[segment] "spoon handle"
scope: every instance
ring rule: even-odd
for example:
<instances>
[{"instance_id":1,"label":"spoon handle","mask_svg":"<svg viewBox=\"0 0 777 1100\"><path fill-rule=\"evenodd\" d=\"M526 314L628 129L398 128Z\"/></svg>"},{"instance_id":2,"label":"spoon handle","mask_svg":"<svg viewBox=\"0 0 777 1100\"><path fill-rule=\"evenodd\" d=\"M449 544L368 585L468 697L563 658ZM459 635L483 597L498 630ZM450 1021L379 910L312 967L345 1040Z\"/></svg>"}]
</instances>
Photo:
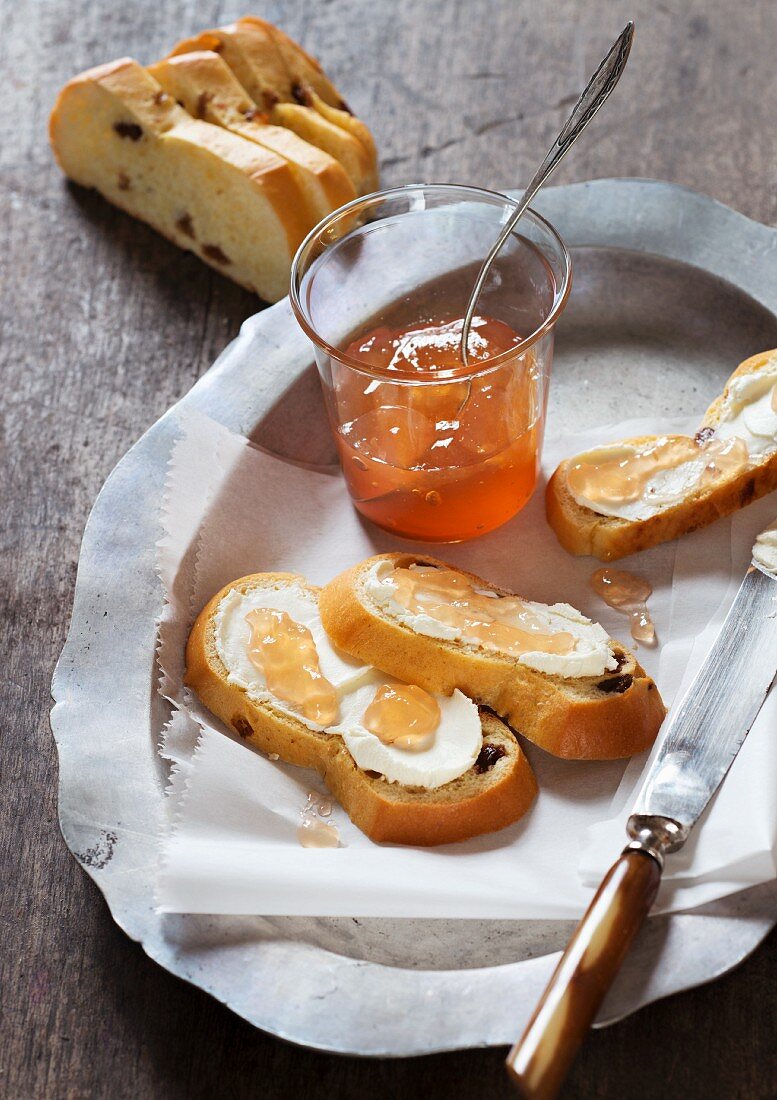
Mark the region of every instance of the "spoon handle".
<instances>
[{"instance_id":1,"label":"spoon handle","mask_svg":"<svg viewBox=\"0 0 777 1100\"><path fill-rule=\"evenodd\" d=\"M634 23L629 21L600 64L583 91L569 117L519 201L514 212L503 228L483 264L478 275L468 302L462 329L460 349L462 361L468 366L467 346L471 324L479 297L493 262L518 221L538 191L606 100L618 82L627 62L634 36Z\"/></svg>"}]
</instances>

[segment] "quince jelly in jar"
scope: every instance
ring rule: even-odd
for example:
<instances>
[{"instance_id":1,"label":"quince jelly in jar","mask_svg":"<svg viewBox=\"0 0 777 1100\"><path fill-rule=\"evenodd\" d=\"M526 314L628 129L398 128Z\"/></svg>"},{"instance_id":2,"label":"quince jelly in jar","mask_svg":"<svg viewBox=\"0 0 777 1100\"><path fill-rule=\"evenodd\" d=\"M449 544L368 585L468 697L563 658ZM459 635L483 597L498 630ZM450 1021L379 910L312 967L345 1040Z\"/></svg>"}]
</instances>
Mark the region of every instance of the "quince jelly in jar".
<instances>
[{"instance_id":1,"label":"quince jelly in jar","mask_svg":"<svg viewBox=\"0 0 777 1100\"><path fill-rule=\"evenodd\" d=\"M337 408L336 440L344 474L357 508L377 525L408 537L428 541L460 541L488 532L510 519L530 498L536 483L542 424L542 374L536 367L534 347L509 356L523 338L507 323L488 316L475 316L469 338L469 367L464 369L459 352L462 318L425 317L407 324L377 324L354 336L344 350L349 358L364 363L365 373L346 371L335 380L334 397Z\"/></svg>"}]
</instances>

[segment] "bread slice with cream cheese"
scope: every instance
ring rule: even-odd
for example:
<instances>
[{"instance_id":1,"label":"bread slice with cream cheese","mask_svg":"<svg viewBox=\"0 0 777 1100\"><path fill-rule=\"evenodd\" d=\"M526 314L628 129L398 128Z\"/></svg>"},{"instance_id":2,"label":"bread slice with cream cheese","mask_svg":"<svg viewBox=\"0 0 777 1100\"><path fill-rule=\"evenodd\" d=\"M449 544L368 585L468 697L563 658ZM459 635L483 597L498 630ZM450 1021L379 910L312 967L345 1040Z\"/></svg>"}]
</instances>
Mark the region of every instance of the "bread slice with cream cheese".
<instances>
[{"instance_id":1,"label":"bread slice with cream cheese","mask_svg":"<svg viewBox=\"0 0 777 1100\"><path fill-rule=\"evenodd\" d=\"M217 593L200 613L191 632L186 650L186 683L215 715L251 745L295 765L315 769L358 827L375 841L419 845L444 844L500 829L523 816L538 791L531 767L511 731L493 713L477 709L459 693L438 701L443 716L432 748L413 752L385 746L361 724L360 710L382 684L393 680L331 647L318 618L317 601L320 591L291 573L266 573L240 578ZM248 658L250 629L244 618L255 606L287 613L296 622L307 626L315 643L321 671L336 689L340 714L328 728L315 725L291 705L274 696ZM415 778L415 782L392 781L375 769L382 760L387 768Z\"/></svg>"},{"instance_id":2,"label":"bread slice with cream cheese","mask_svg":"<svg viewBox=\"0 0 777 1100\"><path fill-rule=\"evenodd\" d=\"M573 457L562 462L555 471L546 488L546 509L548 521L565 549L574 555L592 555L603 561L612 561L702 528L777 489L777 350L770 350L746 359L730 377L723 392L707 410L695 439L699 452L699 466L704 462L704 446L714 439L728 440L737 434L747 445L749 460L745 465L695 487L691 485L679 498L639 518L625 518L596 511L576 497L570 484L570 471L585 455ZM619 448L644 450L661 442L661 437L652 436L621 441L588 454L605 455Z\"/></svg>"},{"instance_id":3,"label":"bread slice with cream cheese","mask_svg":"<svg viewBox=\"0 0 777 1100\"><path fill-rule=\"evenodd\" d=\"M442 628L427 616L410 615L393 599L392 570L425 567L442 571L455 568L424 554L396 553L375 556L347 570L324 587L319 598L321 618L327 633L338 648L399 678L411 679L429 692L446 694L456 689L503 717L513 729L554 755L570 759L604 759L628 757L651 746L666 712L657 688L627 649L607 636L603 629L566 605L527 605L531 615L547 622L551 631L566 631L573 640L569 656L550 659L543 652L512 656ZM514 596L470 573L454 570L480 592L496 598Z\"/></svg>"}]
</instances>

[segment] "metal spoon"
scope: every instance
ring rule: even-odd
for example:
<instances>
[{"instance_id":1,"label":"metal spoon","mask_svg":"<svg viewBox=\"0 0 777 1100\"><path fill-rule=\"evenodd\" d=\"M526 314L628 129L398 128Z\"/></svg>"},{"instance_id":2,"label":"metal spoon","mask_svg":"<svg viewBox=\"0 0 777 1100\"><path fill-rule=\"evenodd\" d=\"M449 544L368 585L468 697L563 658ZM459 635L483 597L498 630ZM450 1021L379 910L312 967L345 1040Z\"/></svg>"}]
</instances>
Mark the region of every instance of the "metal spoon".
<instances>
[{"instance_id":1,"label":"metal spoon","mask_svg":"<svg viewBox=\"0 0 777 1100\"><path fill-rule=\"evenodd\" d=\"M625 67L631 48L634 32L634 23L629 21L602 61L582 93L568 119L519 201L513 214L503 228L480 270L468 302L461 334L460 353L464 365L468 366L468 342L471 325L477 303L493 262L531 201L616 86Z\"/></svg>"}]
</instances>

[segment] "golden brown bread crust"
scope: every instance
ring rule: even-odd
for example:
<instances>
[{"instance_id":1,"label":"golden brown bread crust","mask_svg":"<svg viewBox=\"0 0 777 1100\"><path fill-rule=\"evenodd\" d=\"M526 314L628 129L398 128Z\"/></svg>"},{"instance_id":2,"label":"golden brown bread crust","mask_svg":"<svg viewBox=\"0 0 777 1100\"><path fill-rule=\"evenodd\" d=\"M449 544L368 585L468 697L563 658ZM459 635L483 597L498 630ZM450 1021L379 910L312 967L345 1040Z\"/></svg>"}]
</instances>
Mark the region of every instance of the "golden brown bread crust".
<instances>
[{"instance_id":1,"label":"golden brown bread crust","mask_svg":"<svg viewBox=\"0 0 777 1100\"><path fill-rule=\"evenodd\" d=\"M401 679L409 679L431 692L449 694L456 687L475 701L494 710L518 732L553 755L571 759L610 759L630 756L651 746L666 711L658 690L630 652L616 642L611 643L620 667L601 676L570 679L550 676L522 665L511 657L421 635L364 601L360 585L374 562L385 559L401 566L418 562L439 566L446 564L426 555L396 553L375 556L341 574L323 588L318 600L322 623L335 644L346 652ZM510 593L460 569L480 587L488 587L505 596Z\"/></svg>"},{"instance_id":2,"label":"golden brown bread crust","mask_svg":"<svg viewBox=\"0 0 777 1100\"><path fill-rule=\"evenodd\" d=\"M571 554L595 556L603 561L612 561L676 538L709 525L777 489L777 451L726 481L689 495L685 500L644 520L633 521L604 516L578 504L568 489L567 472L575 456L560 463L546 487L546 515L562 546ZM756 371L777 354L776 349L752 357L744 361L730 377L722 394L714 401L705 414L701 427L715 427L719 421L729 386L734 379ZM653 442L657 437L648 436L622 441L638 445Z\"/></svg>"},{"instance_id":3,"label":"golden brown bread crust","mask_svg":"<svg viewBox=\"0 0 777 1100\"><path fill-rule=\"evenodd\" d=\"M489 770L477 775L474 770L436 790L411 789L390 782L358 769L340 736L317 732L266 704L252 701L243 689L227 682L227 673L214 648L214 614L223 597L234 587L245 591L258 584L265 586L294 581L305 584L303 579L291 573L255 574L225 586L210 600L195 622L186 646L186 683L212 711L245 740L266 753L276 753L288 763L315 769L358 827L377 842L428 845L448 843L500 829L517 820L527 811L538 791L532 769L512 733L496 716L481 711L484 744L495 744L506 751Z\"/></svg>"}]
</instances>

